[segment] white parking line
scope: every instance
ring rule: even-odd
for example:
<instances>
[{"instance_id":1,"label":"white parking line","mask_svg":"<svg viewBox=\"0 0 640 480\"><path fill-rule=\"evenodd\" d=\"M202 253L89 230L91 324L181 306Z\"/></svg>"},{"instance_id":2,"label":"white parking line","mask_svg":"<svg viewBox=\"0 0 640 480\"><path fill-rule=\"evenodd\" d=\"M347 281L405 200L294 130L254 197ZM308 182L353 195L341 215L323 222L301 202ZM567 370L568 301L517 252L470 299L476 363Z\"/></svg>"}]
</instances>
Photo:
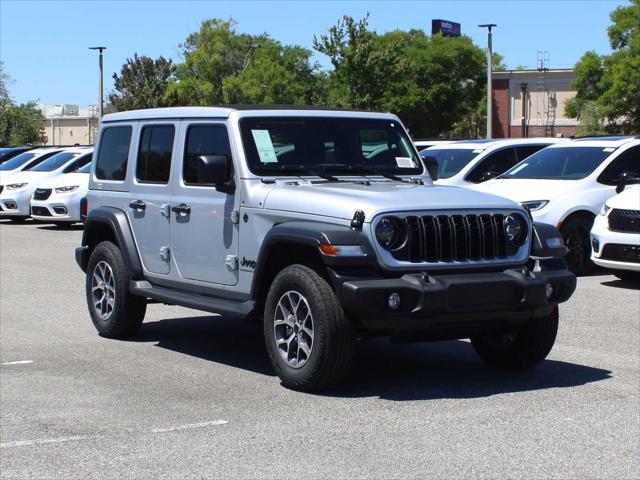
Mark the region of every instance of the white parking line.
<instances>
[{"instance_id":1,"label":"white parking line","mask_svg":"<svg viewBox=\"0 0 640 480\"><path fill-rule=\"evenodd\" d=\"M63 437L58 438L42 439L28 440L0 443L0 448L6 448L37 445L56 443L60 443L85 439L91 437L84 435L77 436Z\"/></svg>"},{"instance_id":2,"label":"white parking line","mask_svg":"<svg viewBox=\"0 0 640 480\"><path fill-rule=\"evenodd\" d=\"M0 363L0 365L5 366L12 365L16 365L29 364L35 362L32 360L20 360L16 361L13 361Z\"/></svg>"},{"instance_id":3,"label":"white parking line","mask_svg":"<svg viewBox=\"0 0 640 480\"><path fill-rule=\"evenodd\" d=\"M195 429L205 427L219 425L227 424L229 421L221 420L215 420L211 421L198 423L181 425L181 426L162 428L152 429L150 433L162 433L183 430Z\"/></svg>"}]
</instances>

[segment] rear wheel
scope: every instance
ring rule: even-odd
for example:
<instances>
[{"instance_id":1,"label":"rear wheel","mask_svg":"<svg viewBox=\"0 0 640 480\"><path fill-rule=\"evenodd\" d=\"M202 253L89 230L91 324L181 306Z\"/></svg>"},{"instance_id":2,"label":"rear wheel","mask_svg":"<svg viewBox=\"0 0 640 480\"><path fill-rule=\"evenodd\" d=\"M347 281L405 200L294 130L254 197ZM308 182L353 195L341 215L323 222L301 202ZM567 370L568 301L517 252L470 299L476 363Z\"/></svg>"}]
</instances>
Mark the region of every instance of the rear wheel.
<instances>
[{"instance_id":1,"label":"rear wheel","mask_svg":"<svg viewBox=\"0 0 640 480\"><path fill-rule=\"evenodd\" d=\"M525 369L533 366L544 360L551 350L555 342L558 328L559 315L557 305L551 314L545 317L531 319L528 324L516 332L507 334L472 337L471 341L474 348L484 362L493 367L505 369Z\"/></svg>"},{"instance_id":2,"label":"rear wheel","mask_svg":"<svg viewBox=\"0 0 640 480\"><path fill-rule=\"evenodd\" d=\"M312 269L301 265L292 265L282 270L275 278L268 293L264 316L264 336L267 350L272 366L286 387L306 391L313 391L329 388L339 383L350 369L355 347L355 339L351 324L343 311L337 298L327 282Z\"/></svg>"},{"instance_id":3,"label":"rear wheel","mask_svg":"<svg viewBox=\"0 0 640 480\"><path fill-rule=\"evenodd\" d=\"M586 274L593 268L593 264L590 258L591 252L590 231L593 225L593 219L585 217L577 217L567 220L561 227L561 232L564 242L568 249L565 259L567 263L569 270L578 275Z\"/></svg>"},{"instance_id":4,"label":"rear wheel","mask_svg":"<svg viewBox=\"0 0 640 480\"><path fill-rule=\"evenodd\" d=\"M132 295L129 291L129 275L120 249L113 242L105 241L97 245L91 255L88 263L86 281L86 293L87 303L91 318L95 327L101 335L110 338L122 338L132 335L141 327L146 311L146 299L138 296Z\"/></svg>"}]
</instances>

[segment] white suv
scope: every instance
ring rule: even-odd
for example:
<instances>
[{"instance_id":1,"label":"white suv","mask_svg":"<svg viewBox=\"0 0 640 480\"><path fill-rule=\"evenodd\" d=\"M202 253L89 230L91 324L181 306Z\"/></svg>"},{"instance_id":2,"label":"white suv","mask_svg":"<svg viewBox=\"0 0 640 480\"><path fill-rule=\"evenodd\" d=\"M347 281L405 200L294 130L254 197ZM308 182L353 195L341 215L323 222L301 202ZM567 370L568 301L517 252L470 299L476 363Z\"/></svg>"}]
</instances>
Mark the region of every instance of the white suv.
<instances>
[{"instance_id":1,"label":"white suv","mask_svg":"<svg viewBox=\"0 0 640 480\"><path fill-rule=\"evenodd\" d=\"M566 139L556 138L525 138L527 139L485 140L469 140L437 145L420 151L422 158L433 157L438 162L439 176L437 183L442 185L463 186L468 186L486 181L503 173L516 164L536 152L552 144L568 141Z\"/></svg>"},{"instance_id":2,"label":"white suv","mask_svg":"<svg viewBox=\"0 0 640 480\"><path fill-rule=\"evenodd\" d=\"M615 195L617 186L640 182L640 139L631 137L595 137L579 139L545 148L514 167L498 178L474 187L475 189L507 197L520 203L529 209L534 220L557 225L569 250L567 261L573 272L580 274L590 269L591 245L589 235L593 222L606 200Z\"/></svg>"},{"instance_id":3,"label":"white suv","mask_svg":"<svg viewBox=\"0 0 640 480\"><path fill-rule=\"evenodd\" d=\"M636 185L628 188L618 195L608 200L597 217L591 230L592 248L592 261L598 265L613 270L615 275L624 280L640 280L640 186Z\"/></svg>"}]
</instances>

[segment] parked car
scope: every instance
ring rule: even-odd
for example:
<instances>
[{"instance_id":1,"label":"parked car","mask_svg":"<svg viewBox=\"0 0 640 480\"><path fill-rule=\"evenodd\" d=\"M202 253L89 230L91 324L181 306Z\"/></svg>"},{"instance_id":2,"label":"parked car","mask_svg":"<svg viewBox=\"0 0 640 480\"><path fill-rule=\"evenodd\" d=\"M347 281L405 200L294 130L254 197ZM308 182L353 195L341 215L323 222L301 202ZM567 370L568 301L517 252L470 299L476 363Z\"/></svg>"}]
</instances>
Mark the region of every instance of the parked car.
<instances>
[{"instance_id":1,"label":"parked car","mask_svg":"<svg viewBox=\"0 0 640 480\"><path fill-rule=\"evenodd\" d=\"M6 147L0 148L0 165L6 161L20 154L33 149L35 147L25 146L20 146L16 147Z\"/></svg>"},{"instance_id":2,"label":"parked car","mask_svg":"<svg viewBox=\"0 0 640 480\"><path fill-rule=\"evenodd\" d=\"M35 220L63 225L83 221L81 213L81 202L88 192L89 174L91 164L90 162L79 169L62 174L37 184L31 200L31 217Z\"/></svg>"},{"instance_id":3,"label":"parked car","mask_svg":"<svg viewBox=\"0 0 640 480\"><path fill-rule=\"evenodd\" d=\"M511 200L466 189L435 186L397 115L386 113L300 109L184 107L113 113L103 117L89 182L88 211L81 247L76 250L76 260L86 275L85 289L90 317L99 333L107 337L125 337L139 330L149 299L247 319L263 320L266 348L273 367L287 387L312 391L336 385L349 369L357 337L386 335L405 340L471 337L473 347L489 365L507 368L527 368L542 361L552 348L558 325L558 304L568 299L575 289L575 277L560 260L565 251L556 227L531 222L525 209Z\"/></svg>"},{"instance_id":4,"label":"parked car","mask_svg":"<svg viewBox=\"0 0 640 480\"><path fill-rule=\"evenodd\" d=\"M437 183L442 185L467 186L483 182L496 177L532 154L552 144L567 141L566 139L556 138L526 138L528 139L480 140L467 140L436 146L420 151L422 157L433 157L438 161L439 175Z\"/></svg>"},{"instance_id":5,"label":"parked car","mask_svg":"<svg viewBox=\"0 0 640 480\"><path fill-rule=\"evenodd\" d=\"M440 145L449 144L455 141L453 140L414 140L414 144L419 151L433 146Z\"/></svg>"},{"instance_id":6,"label":"parked car","mask_svg":"<svg viewBox=\"0 0 640 480\"><path fill-rule=\"evenodd\" d=\"M520 163L498 178L474 187L478 190L504 196L520 203L529 209L534 220L556 225L562 234L565 243L569 249L566 259L571 270L580 274L590 269L591 245L589 236L594 220L607 200L616 194L617 186L640 182L640 139L631 137L581 138L580 139L547 147Z\"/></svg>"},{"instance_id":7,"label":"parked car","mask_svg":"<svg viewBox=\"0 0 640 480\"><path fill-rule=\"evenodd\" d=\"M607 200L595 220L591 231L592 253L591 257L594 263L600 266L611 269L615 275L624 280L640 280L640 185L629 186L621 193Z\"/></svg>"},{"instance_id":8,"label":"parked car","mask_svg":"<svg viewBox=\"0 0 640 480\"><path fill-rule=\"evenodd\" d=\"M67 148L53 155L41 162L35 161L27 168L8 177L0 195L0 218L22 219L30 216L30 201L38 183L48 178L77 170L91 161L92 149L84 147Z\"/></svg>"}]
</instances>

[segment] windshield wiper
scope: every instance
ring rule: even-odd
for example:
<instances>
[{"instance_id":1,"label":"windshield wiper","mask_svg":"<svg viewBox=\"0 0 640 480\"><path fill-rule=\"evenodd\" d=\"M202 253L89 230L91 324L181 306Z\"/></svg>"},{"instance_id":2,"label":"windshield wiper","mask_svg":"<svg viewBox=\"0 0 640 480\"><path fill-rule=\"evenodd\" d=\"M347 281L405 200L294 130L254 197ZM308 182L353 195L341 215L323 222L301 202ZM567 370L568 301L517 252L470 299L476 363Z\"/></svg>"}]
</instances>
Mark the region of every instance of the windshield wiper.
<instances>
[{"instance_id":1,"label":"windshield wiper","mask_svg":"<svg viewBox=\"0 0 640 480\"><path fill-rule=\"evenodd\" d=\"M303 165L291 165L287 166L283 165L279 169L284 172L284 171L291 170L301 174L317 176L331 182L340 182L341 180L333 176L323 172L319 172L314 169L311 169Z\"/></svg>"},{"instance_id":2,"label":"windshield wiper","mask_svg":"<svg viewBox=\"0 0 640 480\"><path fill-rule=\"evenodd\" d=\"M395 175L376 168L370 166L365 164L352 164L344 167L349 171L352 171L371 174L375 175L379 175L386 178L395 181L412 183Z\"/></svg>"}]
</instances>

